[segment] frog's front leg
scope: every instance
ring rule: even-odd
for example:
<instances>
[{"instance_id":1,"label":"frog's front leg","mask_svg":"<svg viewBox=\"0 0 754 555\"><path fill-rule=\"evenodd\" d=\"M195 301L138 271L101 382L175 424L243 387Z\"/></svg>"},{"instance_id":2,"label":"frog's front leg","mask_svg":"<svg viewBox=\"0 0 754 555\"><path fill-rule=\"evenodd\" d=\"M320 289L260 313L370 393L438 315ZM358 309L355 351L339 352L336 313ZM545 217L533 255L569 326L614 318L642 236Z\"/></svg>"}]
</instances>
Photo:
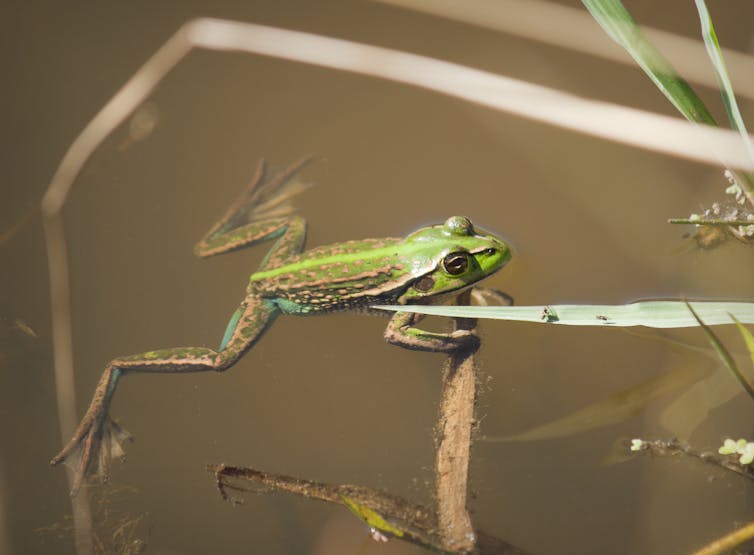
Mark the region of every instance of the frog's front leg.
<instances>
[{"instance_id":1,"label":"frog's front leg","mask_svg":"<svg viewBox=\"0 0 754 555\"><path fill-rule=\"evenodd\" d=\"M216 350L196 347L170 348L117 358L108 364L96 389L88 410L68 444L51 461L52 466L64 461L72 461L76 471L71 490L71 496L75 496L85 478L95 473L107 479L109 458L124 456L121 444L124 440L130 438L129 434L109 418L108 409L119 380L123 375L132 372L176 373L226 370L236 362L262 335L280 312L274 304L254 296L247 298L231 318L220 348Z\"/></svg>"},{"instance_id":2,"label":"frog's front leg","mask_svg":"<svg viewBox=\"0 0 754 555\"><path fill-rule=\"evenodd\" d=\"M477 350L480 344L479 338L475 331L464 329L459 329L450 333L436 333L423 330L414 326L425 317L425 315L408 312L397 312L391 319L384 333L385 339L392 344L415 350L443 352L447 353L460 349ZM499 290L476 286L471 291L471 298L477 306L512 306L514 301L511 296Z\"/></svg>"},{"instance_id":3,"label":"frog's front leg","mask_svg":"<svg viewBox=\"0 0 754 555\"><path fill-rule=\"evenodd\" d=\"M414 350L449 353L461 349L475 350L479 348L480 340L477 334L472 330L461 329L448 333L429 332L414 326L425 317L421 314L408 312L399 312L394 314L385 330L384 336L389 343Z\"/></svg>"}]
</instances>

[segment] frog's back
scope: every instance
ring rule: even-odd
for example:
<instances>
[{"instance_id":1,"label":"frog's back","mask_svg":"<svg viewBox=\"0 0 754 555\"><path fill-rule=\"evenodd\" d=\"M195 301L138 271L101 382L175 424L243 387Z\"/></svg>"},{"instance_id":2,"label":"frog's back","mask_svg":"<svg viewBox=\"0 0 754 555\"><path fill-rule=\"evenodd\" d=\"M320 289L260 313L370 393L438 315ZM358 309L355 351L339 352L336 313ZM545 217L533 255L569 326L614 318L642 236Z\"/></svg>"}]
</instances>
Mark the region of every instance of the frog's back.
<instances>
[{"instance_id":1,"label":"frog's back","mask_svg":"<svg viewBox=\"0 0 754 555\"><path fill-rule=\"evenodd\" d=\"M318 261L336 259L346 261L364 259L374 255L374 253L399 245L403 240L402 238L382 238L378 239L371 239L351 240L339 243L315 247L299 254L289 257L285 265L280 267L289 267L309 261ZM397 249L393 249L392 254L397 253Z\"/></svg>"},{"instance_id":2,"label":"frog's back","mask_svg":"<svg viewBox=\"0 0 754 555\"><path fill-rule=\"evenodd\" d=\"M412 277L399 256L399 246L403 240L399 238L357 240L317 247L289 258L284 265L254 273L250 278L249 292L276 302L284 313L312 314L352 309L364 309L371 304L385 304L394 300L404 287L404 282Z\"/></svg>"}]
</instances>

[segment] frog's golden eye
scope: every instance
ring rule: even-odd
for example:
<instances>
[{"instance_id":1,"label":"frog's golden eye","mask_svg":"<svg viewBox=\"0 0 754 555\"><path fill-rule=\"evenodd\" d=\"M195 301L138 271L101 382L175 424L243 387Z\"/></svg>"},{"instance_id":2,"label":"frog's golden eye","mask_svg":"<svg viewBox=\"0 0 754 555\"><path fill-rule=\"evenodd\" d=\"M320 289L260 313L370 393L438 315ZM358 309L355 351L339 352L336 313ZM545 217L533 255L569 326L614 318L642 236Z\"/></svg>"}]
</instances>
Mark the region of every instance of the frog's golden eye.
<instances>
[{"instance_id":1,"label":"frog's golden eye","mask_svg":"<svg viewBox=\"0 0 754 555\"><path fill-rule=\"evenodd\" d=\"M445 256L442 261L442 268L449 274L455 276L463 273L468 269L469 263L469 253L465 252L454 252Z\"/></svg>"}]
</instances>

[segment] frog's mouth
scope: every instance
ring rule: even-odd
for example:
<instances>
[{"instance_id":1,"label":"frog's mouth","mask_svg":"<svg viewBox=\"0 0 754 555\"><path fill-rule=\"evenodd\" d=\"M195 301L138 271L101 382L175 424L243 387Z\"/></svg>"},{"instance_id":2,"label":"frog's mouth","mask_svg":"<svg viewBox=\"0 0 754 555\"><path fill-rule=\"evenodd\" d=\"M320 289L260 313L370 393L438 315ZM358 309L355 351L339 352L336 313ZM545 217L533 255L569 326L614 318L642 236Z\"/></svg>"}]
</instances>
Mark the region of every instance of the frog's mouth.
<instances>
[{"instance_id":1,"label":"frog's mouth","mask_svg":"<svg viewBox=\"0 0 754 555\"><path fill-rule=\"evenodd\" d=\"M472 288L480 282L475 282L460 287L456 289L436 294L423 297L415 297L406 300L405 305L439 305L446 304L451 301L461 293L466 290Z\"/></svg>"}]
</instances>

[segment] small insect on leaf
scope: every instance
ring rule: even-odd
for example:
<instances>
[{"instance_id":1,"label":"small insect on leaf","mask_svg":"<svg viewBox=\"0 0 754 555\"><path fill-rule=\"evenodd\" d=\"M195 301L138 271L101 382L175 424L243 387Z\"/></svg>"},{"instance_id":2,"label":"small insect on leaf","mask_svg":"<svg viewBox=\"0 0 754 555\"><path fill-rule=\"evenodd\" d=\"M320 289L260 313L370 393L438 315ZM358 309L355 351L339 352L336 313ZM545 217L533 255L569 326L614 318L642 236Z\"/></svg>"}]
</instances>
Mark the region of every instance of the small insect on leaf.
<instances>
[{"instance_id":1,"label":"small insect on leaf","mask_svg":"<svg viewBox=\"0 0 754 555\"><path fill-rule=\"evenodd\" d=\"M541 320L548 323L553 322L558 322L559 318L556 312L553 308L549 306L545 306L541 312Z\"/></svg>"}]
</instances>

